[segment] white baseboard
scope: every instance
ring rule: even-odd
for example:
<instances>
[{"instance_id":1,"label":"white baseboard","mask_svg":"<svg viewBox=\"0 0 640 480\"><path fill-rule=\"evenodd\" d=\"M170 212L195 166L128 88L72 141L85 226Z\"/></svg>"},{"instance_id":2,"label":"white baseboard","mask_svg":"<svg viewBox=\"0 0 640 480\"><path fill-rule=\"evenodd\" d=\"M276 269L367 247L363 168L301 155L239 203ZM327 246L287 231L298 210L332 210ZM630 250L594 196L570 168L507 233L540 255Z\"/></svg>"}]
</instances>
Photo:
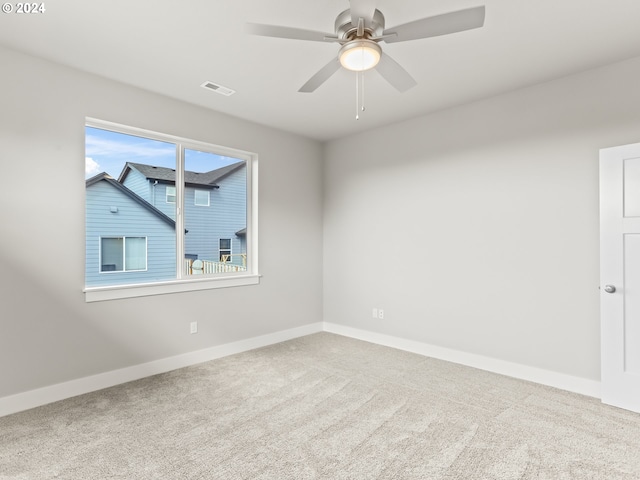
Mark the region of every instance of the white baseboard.
<instances>
[{"instance_id":1,"label":"white baseboard","mask_svg":"<svg viewBox=\"0 0 640 480\"><path fill-rule=\"evenodd\" d=\"M322 321L300 327L264 335L167 358L86 377L9 396L0 398L0 417L68 398L154 375L170 371L265 346L322 331L323 327Z\"/></svg>"},{"instance_id":2,"label":"white baseboard","mask_svg":"<svg viewBox=\"0 0 640 480\"><path fill-rule=\"evenodd\" d=\"M483 356L450 349L387 335L371 332L341 325L324 322L323 330L329 332L422 355L508 376L541 384L580 394L597 398L601 398L601 391L600 382L583 378L528 366Z\"/></svg>"},{"instance_id":3,"label":"white baseboard","mask_svg":"<svg viewBox=\"0 0 640 480\"><path fill-rule=\"evenodd\" d=\"M17 394L0 398L0 417L51 403L57 401L162 373L193 365L323 331L341 335L430 357L452 362L569 391L593 397L600 398L600 382L487 357L454 350L391 336L326 322L319 322L300 327L264 335L129 367L86 377Z\"/></svg>"}]
</instances>

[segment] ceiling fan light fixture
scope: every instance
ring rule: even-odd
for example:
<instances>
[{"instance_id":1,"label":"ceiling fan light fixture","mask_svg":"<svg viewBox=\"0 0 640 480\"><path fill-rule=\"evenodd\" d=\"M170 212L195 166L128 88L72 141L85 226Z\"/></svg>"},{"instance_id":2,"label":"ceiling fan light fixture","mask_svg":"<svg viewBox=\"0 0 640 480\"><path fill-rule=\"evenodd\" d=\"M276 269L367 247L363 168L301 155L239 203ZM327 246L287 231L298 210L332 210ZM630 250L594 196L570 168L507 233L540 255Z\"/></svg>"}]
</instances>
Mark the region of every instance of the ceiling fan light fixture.
<instances>
[{"instance_id":1,"label":"ceiling fan light fixture","mask_svg":"<svg viewBox=\"0 0 640 480\"><path fill-rule=\"evenodd\" d=\"M339 51L339 59L342 66L347 69L353 71L365 71L374 68L380 60L382 51L380 47L375 41L364 39L358 39L345 43Z\"/></svg>"}]
</instances>

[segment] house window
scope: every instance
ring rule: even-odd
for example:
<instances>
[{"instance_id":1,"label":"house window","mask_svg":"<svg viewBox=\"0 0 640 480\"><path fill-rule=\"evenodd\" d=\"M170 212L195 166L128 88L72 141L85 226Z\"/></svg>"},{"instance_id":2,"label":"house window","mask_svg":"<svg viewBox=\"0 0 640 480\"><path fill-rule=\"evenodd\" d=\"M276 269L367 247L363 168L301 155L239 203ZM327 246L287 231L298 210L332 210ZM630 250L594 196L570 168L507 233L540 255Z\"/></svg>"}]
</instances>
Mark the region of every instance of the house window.
<instances>
[{"instance_id":1,"label":"house window","mask_svg":"<svg viewBox=\"0 0 640 480\"><path fill-rule=\"evenodd\" d=\"M231 239L219 239L219 257L220 261L224 263L231 262L232 258L231 243Z\"/></svg>"},{"instance_id":2,"label":"house window","mask_svg":"<svg viewBox=\"0 0 640 480\"><path fill-rule=\"evenodd\" d=\"M173 186L167 186L166 189L166 203L176 204L176 188Z\"/></svg>"},{"instance_id":3,"label":"house window","mask_svg":"<svg viewBox=\"0 0 640 480\"><path fill-rule=\"evenodd\" d=\"M206 190L195 189L194 192L194 205L199 206L209 206L210 204L210 197L209 192L210 191Z\"/></svg>"},{"instance_id":4,"label":"house window","mask_svg":"<svg viewBox=\"0 0 640 480\"><path fill-rule=\"evenodd\" d=\"M87 120L85 135L86 143L85 182L85 299L91 301L253 284L260 282L257 267L257 155L197 141L138 129L96 120ZM198 260L198 275L194 275L193 260ZM233 262L235 256L242 260Z\"/></svg>"},{"instance_id":5,"label":"house window","mask_svg":"<svg viewBox=\"0 0 640 480\"><path fill-rule=\"evenodd\" d=\"M147 245L145 237L102 237L100 247L100 273L115 272L142 271L146 270L147 260Z\"/></svg>"}]
</instances>

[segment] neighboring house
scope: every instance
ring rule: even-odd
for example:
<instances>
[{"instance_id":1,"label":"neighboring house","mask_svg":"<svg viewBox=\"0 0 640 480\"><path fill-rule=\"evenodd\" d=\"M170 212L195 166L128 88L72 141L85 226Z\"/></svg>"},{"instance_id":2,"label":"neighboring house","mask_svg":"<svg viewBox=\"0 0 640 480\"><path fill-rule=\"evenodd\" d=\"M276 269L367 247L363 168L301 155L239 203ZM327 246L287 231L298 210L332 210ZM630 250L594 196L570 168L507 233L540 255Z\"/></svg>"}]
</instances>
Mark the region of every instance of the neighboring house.
<instances>
[{"instance_id":1,"label":"neighboring house","mask_svg":"<svg viewBox=\"0 0 640 480\"><path fill-rule=\"evenodd\" d=\"M231 165L202 173L185 171L185 183L184 206L185 229L189 232L185 237L185 257L192 260L198 259L213 262L224 262L242 266L245 265L246 245L246 165L244 160ZM123 185L150 203L171 218L175 219L176 200L175 177L175 170L168 168L129 162L123 168L118 181Z\"/></svg>"},{"instance_id":2,"label":"neighboring house","mask_svg":"<svg viewBox=\"0 0 640 480\"><path fill-rule=\"evenodd\" d=\"M104 172L86 181L86 286L94 286L176 279L176 245L175 222L176 202L175 171L167 168L128 162L123 169L117 181ZM239 162L228 166L203 173L185 171L184 227L185 273L228 271L220 267L244 269L246 263L246 162ZM190 270L194 260L201 260L195 265L205 265L203 270Z\"/></svg>"},{"instance_id":3,"label":"neighboring house","mask_svg":"<svg viewBox=\"0 0 640 480\"><path fill-rule=\"evenodd\" d=\"M173 279L176 277L176 262L175 255L159 254L152 252L176 252L175 221L145 200L122 185L105 172L86 180L86 242L85 285L92 286L124 284Z\"/></svg>"}]
</instances>

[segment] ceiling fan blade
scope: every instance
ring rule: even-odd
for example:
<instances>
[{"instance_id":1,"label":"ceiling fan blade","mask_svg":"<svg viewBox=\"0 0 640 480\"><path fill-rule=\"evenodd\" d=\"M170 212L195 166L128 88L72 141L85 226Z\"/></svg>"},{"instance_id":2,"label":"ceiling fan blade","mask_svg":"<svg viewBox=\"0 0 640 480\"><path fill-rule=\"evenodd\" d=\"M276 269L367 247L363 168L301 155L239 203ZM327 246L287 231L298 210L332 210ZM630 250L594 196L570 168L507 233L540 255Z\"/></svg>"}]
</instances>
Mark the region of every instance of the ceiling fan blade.
<instances>
[{"instance_id":1,"label":"ceiling fan blade","mask_svg":"<svg viewBox=\"0 0 640 480\"><path fill-rule=\"evenodd\" d=\"M356 27L358 26L358 22L360 18L364 19L365 26L369 26L373 18L374 13L376 8L377 0L350 0L350 4L351 20L353 26Z\"/></svg>"},{"instance_id":2,"label":"ceiling fan blade","mask_svg":"<svg viewBox=\"0 0 640 480\"><path fill-rule=\"evenodd\" d=\"M292 27L269 25L251 23L247 23L246 28L248 33L255 35L291 39L313 41L318 41L322 42L338 40L338 38L333 34L303 29Z\"/></svg>"},{"instance_id":3,"label":"ceiling fan blade","mask_svg":"<svg viewBox=\"0 0 640 480\"><path fill-rule=\"evenodd\" d=\"M310 93L314 91L334 74L339 69L341 65L338 59L334 58L309 79L298 91L304 93Z\"/></svg>"},{"instance_id":4,"label":"ceiling fan blade","mask_svg":"<svg viewBox=\"0 0 640 480\"><path fill-rule=\"evenodd\" d=\"M383 33L383 35L396 34L384 39L385 42L390 43L433 37L481 27L483 26L485 17L485 7L481 6L425 18L387 29Z\"/></svg>"},{"instance_id":5,"label":"ceiling fan blade","mask_svg":"<svg viewBox=\"0 0 640 480\"><path fill-rule=\"evenodd\" d=\"M399 91L403 92L417 85L417 83L407 71L388 55L383 52L378 64L375 68L378 73L388 82Z\"/></svg>"}]
</instances>

